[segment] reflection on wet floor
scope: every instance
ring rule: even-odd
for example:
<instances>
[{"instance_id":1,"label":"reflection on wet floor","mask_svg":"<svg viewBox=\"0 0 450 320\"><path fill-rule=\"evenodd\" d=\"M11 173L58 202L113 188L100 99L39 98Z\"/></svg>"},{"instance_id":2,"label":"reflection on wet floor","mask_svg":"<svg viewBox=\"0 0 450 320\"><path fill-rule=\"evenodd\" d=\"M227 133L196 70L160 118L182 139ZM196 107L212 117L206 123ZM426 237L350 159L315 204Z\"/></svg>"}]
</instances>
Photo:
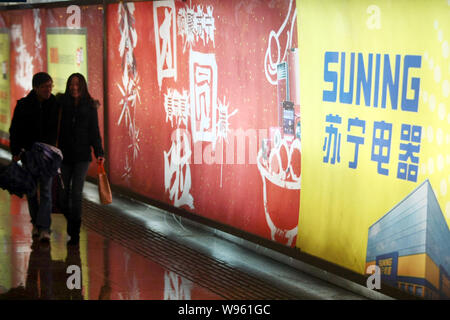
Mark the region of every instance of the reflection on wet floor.
<instances>
[{"instance_id":1,"label":"reflection on wet floor","mask_svg":"<svg viewBox=\"0 0 450 320\"><path fill-rule=\"evenodd\" d=\"M295 268L218 236L215 229L204 228L179 219L165 211L116 194L113 204L104 207L98 203L98 190L95 184L86 183L84 192L83 209L83 222L78 250L67 246L66 221L62 214L52 214L52 230L50 244L44 245L32 241L32 229L26 201L0 190L0 299L74 299L95 300L102 299L121 300L258 300L341 299L366 299L362 295L320 279Z\"/></svg>"},{"instance_id":2,"label":"reflection on wet floor","mask_svg":"<svg viewBox=\"0 0 450 320\"><path fill-rule=\"evenodd\" d=\"M191 299L224 299L221 296L171 271L114 241L107 238L92 230L82 227L79 247L67 246L66 225L65 218L59 214L52 214L52 228L51 241L47 245L31 239L31 227L26 201L15 196L10 196L6 191L0 191L0 299L83 299L87 300L108 299L158 300Z\"/></svg>"}]
</instances>

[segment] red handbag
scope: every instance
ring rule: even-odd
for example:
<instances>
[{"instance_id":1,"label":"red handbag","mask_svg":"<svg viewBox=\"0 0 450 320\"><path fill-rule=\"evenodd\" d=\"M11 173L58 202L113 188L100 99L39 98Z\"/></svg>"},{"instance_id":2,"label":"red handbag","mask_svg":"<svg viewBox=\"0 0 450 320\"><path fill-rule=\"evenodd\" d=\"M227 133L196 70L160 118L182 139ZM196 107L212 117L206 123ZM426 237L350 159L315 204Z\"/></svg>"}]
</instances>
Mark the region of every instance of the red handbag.
<instances>
[{"instance_id":1,"label":"red handbag","mask_svg":"<svg viewBox=\"0 0 450 320\"><path fill-rule=\"evenodd\" d=\"M100 203L103 204L108 204L112 203L112 195L109 182L104 167L103 163L99 163L98 166L98 187Z\"/></svg>"}]
</instances>

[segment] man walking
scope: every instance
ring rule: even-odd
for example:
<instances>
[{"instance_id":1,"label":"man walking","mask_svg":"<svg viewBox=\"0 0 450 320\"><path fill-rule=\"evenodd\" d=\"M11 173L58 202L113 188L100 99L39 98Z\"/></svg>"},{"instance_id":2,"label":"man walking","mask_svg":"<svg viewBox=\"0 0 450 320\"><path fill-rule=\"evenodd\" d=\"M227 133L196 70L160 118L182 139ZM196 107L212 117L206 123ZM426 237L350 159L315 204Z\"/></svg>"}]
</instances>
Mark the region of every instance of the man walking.
<instances>
[{"instance_id":1,"label":"man walking","mask_svg":"<svg viewBox=\"0 0 450 320\"><path fill-rule=\"evenodd\" d=\"M27 165L27 160L23 152L31 149L32 145L36 142L40 142L55 145L57 133L57 105L55 97L52 93L53 81L49 74L42 72L34 74L32 81L33 88L27 96L18 101L12 119L10 129L10 149L14 161L22 160L25 166ZM52 201L51 197L52 177L40 177L37 182L39 192L37 192L32 196L27 196L29 210L33 226L32 237L39 237L39 241L50 241L50 234Z\"/></svg>"}]
</instances>

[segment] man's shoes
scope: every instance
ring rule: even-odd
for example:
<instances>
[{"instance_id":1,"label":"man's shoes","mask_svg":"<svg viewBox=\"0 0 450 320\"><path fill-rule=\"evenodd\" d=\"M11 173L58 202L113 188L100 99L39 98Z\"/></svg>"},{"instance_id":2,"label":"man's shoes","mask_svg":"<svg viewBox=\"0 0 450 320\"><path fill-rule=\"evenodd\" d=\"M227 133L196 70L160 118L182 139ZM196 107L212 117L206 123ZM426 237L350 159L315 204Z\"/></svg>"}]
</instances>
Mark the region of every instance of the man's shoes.
<instances>
[{"instance_id":1,"label":"man's shoes","mask_svg":"<svg viewBox=\"0 0 450 320\"><path fill-rule=\"evenodd\" d=\"M40 237L39 236L39 232L38 228L34 225L33 224L32 234L32 238Z\"/></svg>"},{"instance_id":2,"label":"man's shoes","mask_svg":"<svg viewBox=\"0 0 450 320\"><path fill-rule=\"evenodd\" d=\"M50 234L49 231L45 230L41 230L43 231L40 231L39 237L39 241L42 242L49 242L51 237L50 238Z\"/></svg>"}]
</instances>

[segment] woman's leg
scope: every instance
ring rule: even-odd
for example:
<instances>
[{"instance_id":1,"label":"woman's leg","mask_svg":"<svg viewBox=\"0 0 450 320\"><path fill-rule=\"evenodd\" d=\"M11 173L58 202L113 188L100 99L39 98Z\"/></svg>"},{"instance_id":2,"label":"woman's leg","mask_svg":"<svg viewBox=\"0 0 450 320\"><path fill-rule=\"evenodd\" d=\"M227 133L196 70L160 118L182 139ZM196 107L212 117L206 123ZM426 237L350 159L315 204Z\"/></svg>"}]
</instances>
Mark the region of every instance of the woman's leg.
<instances>
[{"instance_id":1,"label":"woman's leg","mask_svg":"<svg viewBox=\"0 0 450 320\"><path fill-rule=\"evenodd\" d=\"M61 203L60 202L61 208L63 213L66 218L70 217L71 207L71 196L70 198L71 190L71 185L73 170L73 165L63 163L61 166L61 174L63 185L63 187L59 190Z\"/></svg>"},{"instance_id":2,"label":"woman's leg","mask_svg":"<svg viewBox=\"0 0 450 320\"><path fill-rule=\"evenodd\" d=\"M72 201L71 197L72 179L74 168L74 164L69 164L63 163L61 166L61 174L63 183L63 187L64 188L60 189L61 208L67 222L67 232L69 236L72 232L71 231L72 224L70 223L72 214Z\"/></svg>"},{"instance_id":3,"label":"woman's leg","mask_svg":"<svg viewBox=\"0 0 450 320\"><path fill-rule=\"evenodd\" d=\"M70 212L70 216L68 220L68 224L70 224L70 232L68 232L72 239L78 240L80 231L81 224L82 204L82 194L85 180L89 166L90 162L86 161L87 162L78 162L73 165L71 192L72 207Z\"/></svg>"}]
</instances>

